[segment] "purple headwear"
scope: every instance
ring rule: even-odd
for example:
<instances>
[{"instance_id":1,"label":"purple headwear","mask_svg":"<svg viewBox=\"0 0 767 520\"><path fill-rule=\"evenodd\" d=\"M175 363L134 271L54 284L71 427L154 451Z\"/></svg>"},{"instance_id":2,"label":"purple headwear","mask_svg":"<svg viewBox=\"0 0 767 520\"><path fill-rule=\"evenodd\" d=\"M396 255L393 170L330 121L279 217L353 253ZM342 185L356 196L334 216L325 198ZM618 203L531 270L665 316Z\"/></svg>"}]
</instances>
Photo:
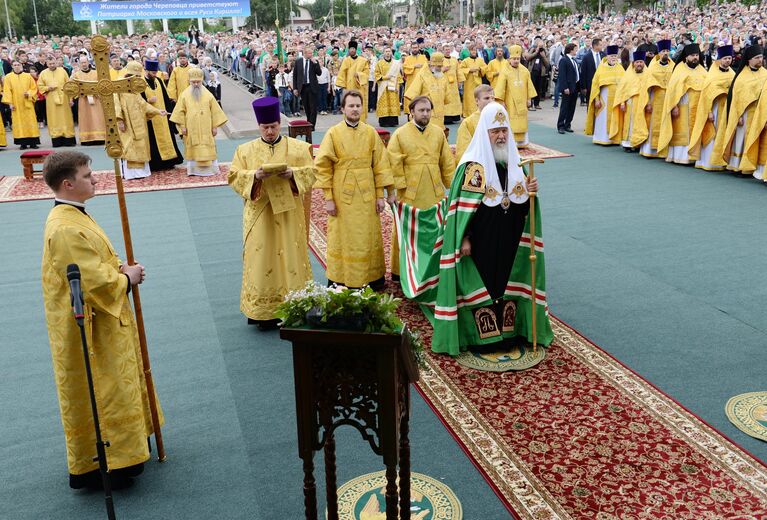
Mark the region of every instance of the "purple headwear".
<instances>
[{"instance_id":1,"label":"purple headwear","mask_svg":"<svg viewBox=\"0 0 767 520\"><path fill-rule=\"evenodd\" d=\"M670 40L667 39L663 40L659 40L657 43L657 47L659 52L664 51L669 51L670 53L672 41Z\"/></svg>"},{"instance_id":2,"label":"purple headwear","mask_svg":"<svg viewBox=\"0 0 767 520\"><path fill-rule=\"evenodd\" d=\"M276 97L263 97L253 101L252 104L258 124L269 124L280 121L279 99Z\"/></svg>"}]
</instances>

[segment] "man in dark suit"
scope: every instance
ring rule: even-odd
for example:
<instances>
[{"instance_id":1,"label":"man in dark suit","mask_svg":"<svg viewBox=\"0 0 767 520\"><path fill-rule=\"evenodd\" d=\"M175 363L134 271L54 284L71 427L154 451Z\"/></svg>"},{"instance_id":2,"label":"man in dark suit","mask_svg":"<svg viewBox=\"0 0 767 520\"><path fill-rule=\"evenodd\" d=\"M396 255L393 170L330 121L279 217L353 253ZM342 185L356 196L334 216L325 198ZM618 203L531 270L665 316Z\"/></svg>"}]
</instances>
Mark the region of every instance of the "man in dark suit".
<instances>
[{"instance_id":1,"label":"man in dark suit","mask_svg":"<svg viewBox=\"0 0 767 520\"><path fill-rule=\"evenodd\" d=\"M307 44L304 48L303 54L295 60L293 72L293 86L295 95L300 97L308 120L315 128L317 116L317 99L319 91L318 77L322 74L321 66L317 57L313 55L314 48L312 44Z\"/></svg>"},{"instance_id":2,"label":"man in dark suit","mask_svg":"<svg viewBox=\"0 0 767 520\"><path fill-rule=\"evenodd\" d=\"M580 76L581 78L581 94L588 104L590 98L591 86L594 75L604 56L602 52L602 41L598 37L592 40L592 49L584 55L581 64Z\"/></svg>"},{"instance_id":3,"label":"man in dark suit","mask_svg":"<svg viewBox=\"0 0 767 520\"><path fill-rule=\"evenodd\" d=\"M573 119L579 92L580 80L580 75L577 64L575 60L576 46L574 43L568 43L565 47L565 52L559 63L559 79L558 86L562 97L557 125L558 131L561 134L568 132L572 133L571 123Z\"/></svg>"}]
</instances>

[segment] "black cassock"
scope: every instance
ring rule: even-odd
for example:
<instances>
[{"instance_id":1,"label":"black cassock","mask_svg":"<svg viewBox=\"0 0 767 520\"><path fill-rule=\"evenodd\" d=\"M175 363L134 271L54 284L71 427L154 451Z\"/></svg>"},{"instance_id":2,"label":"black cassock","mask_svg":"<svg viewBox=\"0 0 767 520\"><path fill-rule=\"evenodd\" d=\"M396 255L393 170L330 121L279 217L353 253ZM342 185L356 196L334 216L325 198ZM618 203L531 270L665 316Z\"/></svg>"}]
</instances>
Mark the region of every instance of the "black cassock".
<instances>
[{"instance_id":1,"label":"black cassock","mask_svg":"<svg viewBox=\"0 0 767 520\"><path fill-rule=\"evenodd\" d=\"M467 228L465 235L471 241L471 256L488 291L493 300L501 299L506 288L529 210L529 200L521 204L512 203L506 211L500 204L494 207L481 204L475 213ZM501 187L509 193L511 187L507 186L507 170L504 164L495 163Z\"/></svg>"},{"instance_id":2,"label":"black cassock","mask_svg":"<svg viewBox=\"0 0 767 520\"><path fill-rule=\"evenodd\" d=\"M150 171L154 172L161 170L173 169L177 165L183 163L183 157L178 147L174 134L175 124L169 121L170 133L170 137L177 155L175 159L163 160L160 154L157 144L152 119L148 119L148 128L150 148L150 159L149 163ZM163 81L159 78L151 78L147 77L145 78L150 88L155 89L154 82L159 82L168 116L164 116L169 118L173 108L173 100L170 99ZM146 100L146 93L142 91L141 96Z\"/></svg>"}]
</instances>

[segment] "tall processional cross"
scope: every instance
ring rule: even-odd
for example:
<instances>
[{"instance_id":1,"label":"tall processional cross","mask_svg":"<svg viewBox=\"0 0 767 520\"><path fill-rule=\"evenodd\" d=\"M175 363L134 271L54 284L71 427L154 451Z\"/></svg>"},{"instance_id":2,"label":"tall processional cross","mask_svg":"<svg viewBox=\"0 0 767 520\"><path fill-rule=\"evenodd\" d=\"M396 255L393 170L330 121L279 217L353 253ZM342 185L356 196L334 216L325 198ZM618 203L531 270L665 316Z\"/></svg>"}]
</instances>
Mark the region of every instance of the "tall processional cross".
<instances>
[{"instance_id":1,"label":"tall processional cross","mask_svg":"<svg viewBox=\"0 0 767 520\"><path fill-rule=\"evenodd\" d=\"M114 173L121 216L127 263L131 266L135 264L133 249L121 172L120 159L123 154L122 144L118 130L115 108L115 94L126 93L139 94L145 90L147 85L143 77L134 77L111 80L109 65L110 44L104 36L98 34L92 38L91 47L98 78L96 82L76 80L67 81L62 90L73 99L83 95L98 96L100 99L106 125L106 137L105 142L107 155L114 159ZM166 459L163 443L151 369L147 350L145 329L138 284L131 289L133 298L147 391L159 462Z\"/></svg>"}]
</instances>

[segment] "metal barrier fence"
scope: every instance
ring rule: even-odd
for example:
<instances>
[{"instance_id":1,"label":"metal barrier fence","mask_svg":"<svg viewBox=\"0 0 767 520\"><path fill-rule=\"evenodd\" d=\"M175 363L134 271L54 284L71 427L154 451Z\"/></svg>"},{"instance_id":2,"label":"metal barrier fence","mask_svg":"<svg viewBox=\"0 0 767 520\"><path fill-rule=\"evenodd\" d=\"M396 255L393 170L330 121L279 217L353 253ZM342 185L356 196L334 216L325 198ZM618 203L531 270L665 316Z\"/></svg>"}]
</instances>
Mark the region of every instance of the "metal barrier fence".
<instances>
[{"instance_id":1,"label":"metal barrier fence","mask_svg":"<svg viewBox=\"0 0 767 520\"><path fill-rule=\"evenodd\" d=\"M227 53L222 55L213 50L209 50L208 54L212 59L215 66L228 74L232 78L243 82L262 91L265 90L265 83L260 68L256 65L247 68L246 61L238 57L234 59Z\"/></svg>"}]
</instances>

